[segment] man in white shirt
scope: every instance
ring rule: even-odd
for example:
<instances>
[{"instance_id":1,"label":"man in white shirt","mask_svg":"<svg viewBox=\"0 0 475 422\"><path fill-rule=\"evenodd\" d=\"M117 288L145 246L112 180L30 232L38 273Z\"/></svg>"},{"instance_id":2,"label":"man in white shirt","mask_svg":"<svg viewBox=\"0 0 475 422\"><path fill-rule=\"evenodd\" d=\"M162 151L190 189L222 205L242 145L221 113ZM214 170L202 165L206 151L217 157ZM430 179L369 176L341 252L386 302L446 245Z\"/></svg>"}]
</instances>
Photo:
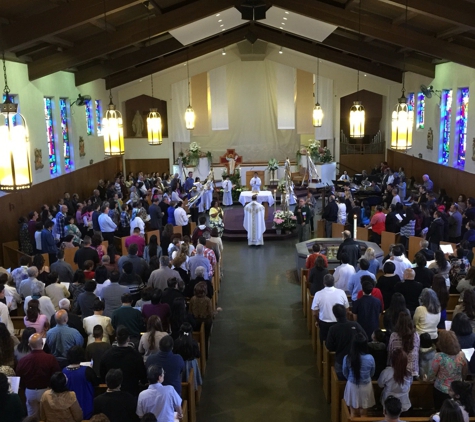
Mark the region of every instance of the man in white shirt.
<instances>
[{"instance_id":1,"label":"man in white shirt","mask_svg":"<svg viewBox=\"0 0 475 422\"><path fill-rule=\"evenodd\" d=\"M356 272L354 267L348 263L350 262L348 253L344 252L341 255L341 260L342 264L340 266L336 267L333 275L336 288L342 290L346 293L350 293L348 287L348 283L352 276Z\"/></svg>"},{"instance_id":2,"label":"man in white shirt","mask_svg":"<svg viewBox=\"0 0 475 422\"><path fill-rule=\"evenodd\" d=\"M117 226L108 215L109 211L109 203L105 202L101 207L101 213L98 218L98 222L101 230L103 239L108 241L110 246L114 244L114 234Z\"/></svg>"},{"instance_id":3,"label":"man in white shirt","mask_svg":"<svg viewBox=\"0 0 475 422\"><path fill-rule=\"evenodd\" d=\"M246 231L247 231L248 245L256 245L256 246L264 244L263 235L266 230L265 221L265 207L257 202L257 195L252 195L252 201L244 207L244 220L243 225Z\"/></svg>"},{"instance_id":4,"label":"man in white shirt","mask_svg":"<svg viewBox=\"0 0 475 422\"><path fill-rule=\"evenodd\" d=\"M315 319L315 323L320 329L320 340L321 342L325 341L330 327L337 322L336 318L333 313L333 306L336 304L340 304L348 308L349 304L346 293L340 289L334 288L334 277L330 274L326 274L323 281L325 288L315 294L311 308Z\"/></svg>"},{"instance_id":5,"label":"man in white shirt","mask_svg":"<svg viewBox=\"0 0 475 422\"><path fill-rule=\"evenodd\" d=\"M350 181L350 177L348 176L347 171L344 171L343 175L338 179L341 181Z\"/></svg>"},{"instance_id":6,"label":"man in white shirt","mask_svg":"<svg viewBox=\"0 0 475 422\"><path fill-rule=\"evenodd\" d=\"M181 226L182 228L182 234L185 235L190 235L189 222L189 216L187 215L185 210L183 209L183 205L182 201L179 201L174 211L175 222L177 226Z\"/></svg>"},{"instance_id":7,"label":"man in white shirt","mask_svg":"<svg viewBox=\"0 0 475 422\"><path fill-rule=\"evenodd\" d=\"M172 385L162 385L165 375L163 368L156 365L151 365L147 371L147 378L149 382L148 389L143 391L139 394L136 413L141 419L147 413L153 413L158 421L171 421L182 418L182 413L181 404L182 400ZM175 418L175 411L177 414Z\"/></svg>"},{"instance_id":8,"label":"man in white shirt","mask_svg":"<svg viewBox=\"0 0 475 422\"><path fill-rule=\"evenodd\" d=\"M4 303L0 302L0 322L4 323L12 336L14 335L14 329L13 324L10 317L8 308ZM5 298L5 287L4 285L0 285L0 300L6 299Z\"/></svg>"},{"instance_id":9,"label":"man in white shirt","mask_svg":"<svg viewBox=\"0 0 475 422\"><path fill-rule=\"evenodd\" d=\"M392 197L391 205L393 204L395 205L400 202L401 202L400 196L398 194L398 188L397 190L396 188L392 190L392 194L393 198Z\"/></svg>"},{"instance_id":10,"label":"man in white shirt","mask_svg":"<svg viewBox=\"0 0 475 422\"><path fill-rule=\"evenodd\" d=\"M250 181L251 190L254 192L259 192L262 183L260 178L258 177L258 173L256 172L254 172L254 176Z\"/></svg>"}]
</instances>

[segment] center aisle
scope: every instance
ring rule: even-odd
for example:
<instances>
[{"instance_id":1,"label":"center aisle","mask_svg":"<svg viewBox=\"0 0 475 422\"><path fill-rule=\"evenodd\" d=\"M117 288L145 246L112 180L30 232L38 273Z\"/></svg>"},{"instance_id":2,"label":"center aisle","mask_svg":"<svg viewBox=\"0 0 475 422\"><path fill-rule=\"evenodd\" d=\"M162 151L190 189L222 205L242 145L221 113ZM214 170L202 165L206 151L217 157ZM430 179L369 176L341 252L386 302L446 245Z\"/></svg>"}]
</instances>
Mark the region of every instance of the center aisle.
<instances>
[{"instance_id":1,"label":"center aisle","mask_svg":"<svg viewBox=\"0 0 475 422\"><path fill-rule=\"evenodd\" d=\"M262 247L249 247L246 242L224 242L224 273L218 305L224 309L215 320L211 340L210 352L200 404L197 408L197 422L260 422L264 421L281 422L313 422L317 419L325 421L330 421L330 407L325 401L316 365L316 356L313 352L301 308L299 285L289 283L285 272L294 268L295 240L268 242Z\"/></svg>"}]
</instances>

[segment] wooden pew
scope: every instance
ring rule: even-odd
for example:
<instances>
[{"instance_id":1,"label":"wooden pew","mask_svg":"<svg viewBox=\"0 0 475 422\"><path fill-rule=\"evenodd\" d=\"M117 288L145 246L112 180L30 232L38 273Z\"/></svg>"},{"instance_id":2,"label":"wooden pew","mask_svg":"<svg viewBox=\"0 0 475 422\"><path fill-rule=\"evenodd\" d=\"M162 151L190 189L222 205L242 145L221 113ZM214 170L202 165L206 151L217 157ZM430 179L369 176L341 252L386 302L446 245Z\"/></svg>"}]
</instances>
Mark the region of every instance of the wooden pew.
<instances>
[{"instance_id":1,"label":"wooden pew","mask_svg":"<svg viewBox=\"0 0 475 422\"><path fill-rule=\"evenodd\" d=\"M76 271L78 268L77 264L74 261L74 257L76 253L76 252L79 248L80 247L76 247L74 248L68 248L64 249L64 260L71 265L73 271Z\"/></svg>"},{"instance_id":2,"label":"wooden pew","mask_svg":"<svg viewBox=\"0 0 475 422\"><path fill-rule=\"evenodd\" d=\"M30 256L24 253L19 250L19 241L9 241L11 242L6 242L2 244L3 254L3 267L7 269L8 268L14 269L19 267L19 260L21 256L29 256L32 260L34 256ZM48 254L42 254L45 260L45 266L50 266Z\"/></svg>"},{"instance_id":3,"label":"wooden pew","mask_svg":"<svg viewBox=\"0 0 475 422\"><path fill-rule=\"evenodd\" d=\"M316 348L317 362L317 369L321 377L323 374L323 345L320 341L320 328L316 326L314 343Z\"/></svg>"},{"instance_id":4,"label":"wooden pew","mask_svg":"<svg viewBox=\"0 0 475 422\"><path fill-rule=\"evenodd\" d=\"M343 224L337 223L332 223L332 238L340 238L342 237L342 233L345 229L345 227Z\"/></svg>"},{"instance_id":5,"label":"wooden pew","mask_svg":"<svg viewBox=\"0 0 475 422\"><path fill-rule=\"evenodd\" d=\"M205 334L205 327L204 323L202 323L199 331L194 331L193 334L193 338L198 344L200 349L201 355L201 356L198 360L202 377L204 376L206 369L206 363L207 365L205 354L205 349L206 351L205 344L206 339Z\"/></svg>"},{"instance_id":6,"label":"wooden pew","mask_svg":"<svg viewBox=\"0 0 475 422\"><path fill-rule=\"evenodd\" d=\"M460 296L459 294L450 294L449 296L449 300L447 304L447 310L454 310L456 305L458 305Z\"/></svg>"},{"instance_id":7,"label":"wooden pew","mask_svg":"<svg viewBox=\"0 0 475 422\"><path fill-rule=\"evenodd\" d=\"M414 381L411 386L409 396L413 409L426 409L429 411L434 408L433 397L433 383L431 382ZM342 404L345 401L342 401L346 385L346 381L342 381L338 380L334 367L331 367L331 418L332 422L340 422L341 410ZM377 381L372 381L376 403L379 403L382 389L378 386Z\"/></svg>"},{"instance_id":8,"label":"wooden pew","mask_svg":"<svg viewBox=\"0 0 475 422\"><path fill-rule=\"evenodd\" d=\"M312 331L312 325L314 325L314 319L311 308L314 296L310 294L310 291L307 287L306 293L307 311L307 328L310 335Z\"/></svg>"},{"instance_id":9,"label":"wooden pew","mask_svg":"<svg viewBox=\"0 0 475 422\"><path fill-rule=\"evenodd\" d=\"M408 239L408 245L407 258L412 262L414 261L415 255L420 249L420 243L423 239L419 237L411 236Z\"/></svg>"},{"instance_id":10,"label":"wooden pew","mask_svg":"<svg viewBox=\"0 0 475 422\"><path fill-rule=\"evenodd\" d=\"M160 245L160 231L158 230L153 230L151 231L145 232L145 241L147 245L148 245L150 241L150 237L153 235L157 236L158 245Z\"/></svg>"},{"instance_id":11,"label":"wooden pew","mask_svg":"<svg viewBox=\"0 0 475 422\"><path fill-rule=\"evenodd\" d=\"M307 303L306 301L307 297L306 293L307 287L308 272L310 272L306 269L301 269L301 278L300 276L301 282L301 292L302 304L303 314L305 318L307 315Z\"/></svg>"},{"instance_id":12,"label":"wooden pew","mask_svg":"<svg viewBox=\"0 0 475 422\"><path fill-rule=\"evenodd\" d=\"M181 383L182 389L181 395L182 399L187 401L188 408L189 422L196 422L196 404L195 399L194 376L194 371L195 370L191 369L189 374L188 381Z\"/></svg>"},{"instance_id":13,"label":"wooden pew","mask_svg":"<svg viewBox=\"0 0 475 422\"><path fill-rule=\"evenodd\" d=\"M362 227L358 227L357 230L357 234L356 238L359 240L365 241L369 241L370 231L371 230Z\"/></svg>"},{"instance_id":14,"label":"wooden pew","mask_svg":"<svg viewBox=\"0 0 475 422\"><path fill-rule=\"evenodd\" d=\"M358 417L352 418L349 409L344 400L342 400L341 413L341 422L376 422L384 420L384 416L370 416ZM427 416L415 417L410 417L405 416L401 418L407 422L428 422L430 415L434 412L428 411ZM471 422L475 421L475 417L470 417L469 420Z\"/></svg>"},{"instance_id":15,"label":"wooden pew","mask_svg":"<svg viewBox=\"0 0 475 422\"><path fill-rule=\"evenodd\" d=\"M124 256L128 254L127 248L126 245L126 240L131 236L127 236L120 238L121 240L121 256Z\"/></svg>"},{"instance_id":16,"label":"wooden pew","mask_svg":"<svg viewBox=\"0 0 475 422\"><path fill-rule=\"evenodd\" d=\"M322 374L323 382L323 390L327 403L331 403L331 368L334 367L335 361L335 353L328 350L325 343L323 343L322 351L323 355L322 359L323 375Z\"/></svg>"},{"instance_id":17,"label":"wooden pew","mask_svg":"<svg viewBox=\"0 0 475 422\"><path fill-rule=\"evenodd\" d=\"M177 233L183 235L182 226L173 226L173 233Z\"/></svg>"},{"instance_id":18,"label":"wooden pew","mask_svg":"<svg viewBox=\"0 0 475 422\"><path fill-rule=\"evenodd\" d=\"M316 238L324 238L326 237L325 226L325 220L316 220Z\"/></svg>"},{"instance_id":19,"label":"wooden pew","mask_svg":"<svg viewBox=\"0 0 475 422\"><path fill-rule=\"evenodd\" d=\"M399 234L383 231L381 234L381 248L386 255L389 251L390 244L394 244L399 243Z\"/></svg>"}]
</instances>

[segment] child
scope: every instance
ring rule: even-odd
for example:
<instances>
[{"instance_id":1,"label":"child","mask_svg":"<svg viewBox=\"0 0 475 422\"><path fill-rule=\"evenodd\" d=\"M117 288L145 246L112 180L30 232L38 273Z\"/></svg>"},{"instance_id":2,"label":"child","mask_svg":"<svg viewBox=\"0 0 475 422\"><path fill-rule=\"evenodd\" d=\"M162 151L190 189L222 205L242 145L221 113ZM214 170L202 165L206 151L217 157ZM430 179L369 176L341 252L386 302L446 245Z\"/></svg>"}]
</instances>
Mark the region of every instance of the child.
<instances>
[{"instance_id":1,"label":"child","mask_svg":"<svg viewBox=\"0 0 475 422\"><path fill-rule=\"evenodd\" d=\"M94 267L94 262L91 260L86 260L84 263L84 275L86 280L93 280L95 276Z\"/></svg>"},{"instance_id":2,"label":"child","mask_svg":"<svg viewBox=\"0 0 475 422\"><path fill-rule=\"evenodd\" d=\"M344 397L346 404L350 407L351 417L365 416L368 408L375 406L375 401L373 387L371 382L371 378L374 374L375 368L375 363L373 357L367 353L367 337L362 333L358 333L353 338L351 345L349 354L344 357L342 367L343 374L348 381L345 388Z\"/></svg>"},{"instance_id":3,"label":"child","mask_svg":"<svg viewBox=\"0 0 475 422\"><path fill-rule=\"evenodd\" d=\"M435 356L436 350L433 344L429 333L423 333L420 337L419 363L419 375L421 380L423 380L424 376L428 375L431 364Z\"/></svg>"},{"instance_id":4,"label":"child","mask_svg":"<svg viewBox=\"0 0 475 422\"><path fill-rule=\"evenodd\" d=\"M387 346L385 342L386 338L385 332L380 329L376 329L372 335L372 341L368 343L368 353L373 356L376 366L375 373L372 379L378 379L382 371L386 368L387 356Z\"/></svg>"}]
</instances>

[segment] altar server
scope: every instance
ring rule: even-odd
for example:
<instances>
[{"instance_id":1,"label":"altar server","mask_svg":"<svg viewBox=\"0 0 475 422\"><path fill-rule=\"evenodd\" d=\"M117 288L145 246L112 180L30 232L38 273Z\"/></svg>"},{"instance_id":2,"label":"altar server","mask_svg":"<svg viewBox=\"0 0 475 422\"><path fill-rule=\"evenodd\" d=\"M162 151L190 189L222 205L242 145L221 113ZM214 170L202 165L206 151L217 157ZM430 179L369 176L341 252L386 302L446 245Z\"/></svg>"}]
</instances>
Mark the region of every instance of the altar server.
<instances>
[{"instance_id":1,"label":"altar server","mask_svg":"<svg viewBox=\"0 0 475 422\"><path fill-rule=\"evenodd\" d=\"M226 176L224 181L222 185L223 189L223 205L228 206L233 204L232 195L232 183L229 179L229 176Z\"/></svg>"}]
</instances>

